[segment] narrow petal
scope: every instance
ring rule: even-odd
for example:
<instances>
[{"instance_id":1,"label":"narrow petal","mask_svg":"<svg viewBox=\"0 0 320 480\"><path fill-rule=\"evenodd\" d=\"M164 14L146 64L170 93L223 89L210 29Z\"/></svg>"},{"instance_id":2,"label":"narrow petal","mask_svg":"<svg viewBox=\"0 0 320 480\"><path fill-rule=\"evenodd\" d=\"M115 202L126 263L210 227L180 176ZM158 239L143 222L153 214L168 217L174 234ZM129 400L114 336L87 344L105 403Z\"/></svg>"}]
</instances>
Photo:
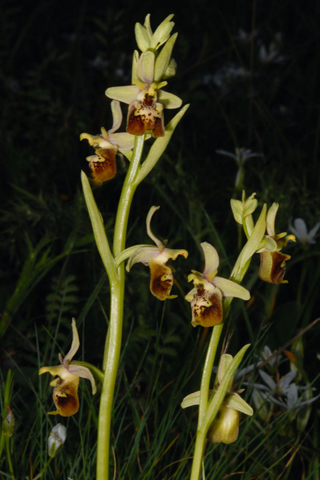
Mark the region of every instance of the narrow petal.
<instances>
[{"instance_id":1,"label":"narrow petal","mask_svg":"<svg viewBox=\"0 0 320 480\"><path fill-rule=\"evenodd\" d=\"M64 359L64 362L70 362L78 350L80 346L79 336L78 333L75 320L73 317L72 322L72 333L73 337L71 347Z\"/></svg>"},{"instance_id":2,"label":"narrow petal","mask_svg":"<svg viewBox=\"0 0 320 480\"><path fill-rule=\"evenodd\" d=\"M105 93L107 97L128 104L132 103L137 97L139 93L139 88L135 85L128 85L130 86L116 87L112 87L107 89Z\"/></svg>"},{"instance_id":3,"label":"narrow petal","mask_svg":"<svg viewBox=\"0 0 320 480\"><path fill-rule=\"evenodd\" d=\"M229 408L231 408L247 415L252 416L254 412L251 406L237 393L232 393L227 399L225 402L225 406Z\"/></svg>"},{"instance_id":4,"label":"narrow petal","mask_svg":"<svg viewBox=\"0 0 320 480\"><path fill-rule=\"evenodd\" d=\"M128 133L124 132L119 133L121 132L117 133L110 134L110 140L113 144L118 146L119 150L124 150L124 151L133 149L134 143L134 136Z\"/></svg>"},{"instance_id":5,"label":"narrow petal","mask_svg":"<svg viewBox=\"0 0 320 480\"><path fill-rule=\"evenodd\" d=\"M279 204L274 202L268 211L266 220L267 222L267 231L269 236L275 236L275 220L277 212L279 208Z\"/></svg>"},{"instance_id":6,"label":"narrow petal","mask_svg":"<svg viewBox=\"0 0 320 480\"><path fill-rule=\"evenodd\" d=\"M205 269L203 273L207 278L208 278L210 282L216 274L219 266L219 257L217 252L215 248L210 244L206 242L202 242L204 243L201 243L201 248L202 247L205 259Z\"/></svg>"},{"instance_id":7,"label":"narrow petal","mask_svg":"<svg viewBox=\"0 0 320 480\"><path fill-rule=\"evenodd\" d=\"M152 206L149 211L146 220L146 227L148 236L152 239L157 246L159 250L159 251L163 250L164 246L160 240L154 235L151 229L151 221L153 216L156 211L160 209L160 206Z\"/></svg>"},{"instance_id":8,"label":"narrow petal","mask_svg":"<svg viewBox=\"0 0 320 480\"><path fill-rule=\"evenodd\" d=\"M120 103L119 101L113 100L111 103L111 107L113 119L113 124L112 129L111 129L108 131L109 135L111 134L120 128L122 121L122 113Z\"/></svg>"},{"instance_id":9,"label":"narrow petal","mask_svg":"<svg viewBox=\"0 0 320 480\"><path fill-rule=\"evenodd\" d=\"M243 300L249 300L250 298L250 292L246 289L240 285L230 280L220 277L215 277L212 281L212 283L222 291L224 297L232 297L239 298Z\"/></svg>"},{"instance_id":10,"label":"narrow petal","mask_svg":"<svg viewBox=\"0 0 320 480\"><path fill-rule=\"evenodd\" d=\"M164 108L168 109L172 109L179 108L182 104L182 99L181 99L177 96L171 93L162 90L158 90L158 101L162 104Z\"/></svg>"},{"instance_id":11,"label":"narrow petal","mask_svg":"<svg viewBox=\"0 0 320 480\"><path fill-rule=\"evenodd\" d=\"M128 260L126 268L127 271L131 271L130 270L134 264L139 263L147 264L152 258L157 256L159 253L159 249L155 246L146 246L148 247L143 247L136 249L134 253L132 254Z\"/></svg>"},{"instance_id":12,"label":"narrow petal","mask_svg":"<svg viewBox=\"0 0 320 480\"><path fill-rule=\"evenodd\" d=\"M69 372L82 378L89 380L91 383L92 388L92 392L93 396L95 394L97 390L95 380L91 372L87 367L79 365L76 365L70 364L69 368Z\"/></svg>"}]
</instances>

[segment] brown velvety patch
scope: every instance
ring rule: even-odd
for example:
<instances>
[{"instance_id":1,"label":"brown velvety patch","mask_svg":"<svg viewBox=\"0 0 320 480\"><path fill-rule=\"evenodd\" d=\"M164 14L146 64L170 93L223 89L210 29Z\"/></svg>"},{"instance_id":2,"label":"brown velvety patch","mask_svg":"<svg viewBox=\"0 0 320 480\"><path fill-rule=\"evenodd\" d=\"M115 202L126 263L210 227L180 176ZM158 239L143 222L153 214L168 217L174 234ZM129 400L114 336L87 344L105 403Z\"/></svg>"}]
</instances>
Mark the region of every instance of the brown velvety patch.
<instances>
[{"instance_id":1,"label":"brown velvety patch","mask_svg":"<svg viewBox=\"0 0 320 480\"><path fill-rule=\"evenodd\" d=\"M193 326L200 325L204 327L209 327L217 325L221 323L223 318L222 301L222 296L221 291L217 288L212 292L208 292L204 290L199 290L192 302L192 322Z\"/></svg>"},{"instance_id":2,"label":"brown velvety patch","mask_svg":"<svg viewBox=\"0 0 320 480\"><path fill-rule=\"evenodd\" d=\"M286 268L285 262L292 257L284 254L280 252L261 252L260 255L260 260L259 277L264 281L275 284L280 284L285 282L283 279L285 274Z\"/></svg>"},{"instance_id":3,"label":"brown velvety patch","mask_svg":"<svg viewBox=\"0 0 320 480\"><path fill-rule=\"evenodd\" d=\"M157 298L162 301L166 300L170 294L173 284L173 276L170 267L154 262L149 262L150 272L151 276L150 281L150 289L152 294Z\"/></svg>"},{"instance_id":4,"label":"brown velvety patch","mask_svg":"<svg viewBox=\"0 0 320 480\"><path fill-rule=\"evenodd\" d=\"M54 388L53 395L53 399L59 414L64 417L68 417L73 415L77 412L79 408L78 389L78 383L70 382L62 382L61 384Z\"/></svg>"},{"instance_id":5,"label":"brown velvety patch","mask_svg":"<svg viewBox=\"0 0 320 480\"><path fill-rule=\"evenodd\" d=\"M90 161L89 166L91 173L91 177L93 181L96 185L100 185L105 182L115 177L117 169L116 164L115 155L117 151L117 146L113 149L96 149L96 156Z\"/></svg>"}]
</instances>

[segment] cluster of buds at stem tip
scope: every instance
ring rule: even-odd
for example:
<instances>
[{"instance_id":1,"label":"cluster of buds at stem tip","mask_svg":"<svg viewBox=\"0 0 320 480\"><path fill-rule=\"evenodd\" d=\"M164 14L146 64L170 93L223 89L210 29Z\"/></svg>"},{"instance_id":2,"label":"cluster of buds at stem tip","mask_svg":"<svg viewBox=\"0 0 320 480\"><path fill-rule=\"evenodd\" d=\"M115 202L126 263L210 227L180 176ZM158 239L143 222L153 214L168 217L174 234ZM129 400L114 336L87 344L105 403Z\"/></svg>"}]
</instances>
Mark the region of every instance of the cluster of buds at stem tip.
<instances>
[{"instance_id":1,"label":"cluster of buds at stem tip","mask_svg":"<svg viewBox=\"0 0 320 480\"><path fill-rule=\"evenodd\" d=\"M127 132L138 136L150 133L154 138L164 136L165 131L163 109L173 109L181 107L182 101L179 97L161 89L167 85L167 79L175 74L175 63L171 56L178 33L170 36L174 23L170 21L174 15L169 15L158 27L153 34L150 24L150 15L147 15L143 26L137 22L135 29L136 40L141 53L136 50L133 55L132 76L132 85L107 88L106 93L107 97L123 102L129 105L127 120Z\"/></svg>"},{"instance_id":2,"label":"cluster of buds at stem tip","mask_svg":"<svg viewBox=\"0 0 320 480\"><path fill-rule=\"evenodd\" d=\"M129 259L127 265L127 271L129 271L134 264L140 262L146 265L149 265L150 271L150 290L153 295L160 300L172 299L176 297L176 295L170 295L173 284L173 277L172 270L169 266L165 265L170 258L174 260L180 255L187 259L188 253L185 249L170 249L166 247L167 241L161 242L153 233L150 226L151 220L153 215L160 207L153 206L149 211L146 222L148 236L153 240L156 246L151 246L147 245L136 249Z\"/></svg>"},{"instance_id":3,"label":"cluster of buds at stem tip","mask_svg":"<svg viewBox=\"0 0 320 480\"><path fill-rule=\"evenodd\" d=\"M286 266L286 261L290 259L290 255L283 254L281 251L283 247L286 247L289 240L295 241L295 235L287 235L287 232L276 234L275 227L275 218L280 204L274 202L269 209L266 218L266 227L267 233L262 239L259 246L255 251L260 254L260 262L259 275L260 279L269 283L278 284L287 282L284 278ZM243 226L244 232L249 240L255 226L254 225L252 214L256 208L258 203L253 192L247 200L243 192L241 201L233 199L231 201L231 206L234 217L237 223Z\"/></svg>"}]
</instances>

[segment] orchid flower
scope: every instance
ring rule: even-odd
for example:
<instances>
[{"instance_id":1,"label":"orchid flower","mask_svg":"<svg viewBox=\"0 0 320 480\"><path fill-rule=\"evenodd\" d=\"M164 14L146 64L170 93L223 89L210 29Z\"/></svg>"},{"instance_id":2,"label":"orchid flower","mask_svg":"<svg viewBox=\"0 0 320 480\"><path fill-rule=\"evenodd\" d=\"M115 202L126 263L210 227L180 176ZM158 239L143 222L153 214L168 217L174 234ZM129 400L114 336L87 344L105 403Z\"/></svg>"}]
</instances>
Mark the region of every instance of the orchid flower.
<instances>
[{"instance_id":1,"label":"orchid flower","mask_svg":"<svg viewBox=\"0 0 320 480\"><path fill-rule=\"evenodd\" d=\"M250 296L250 292L240 285L230 280L216 276L219 265L219 257L215 248L207 242L202 242L201 246L203 250L205 258L205 268L203 274L193 270L188 277L188 282L193 281L194 287L184 298L191 303L192 313L192 326L200 325L204 327L209 327L220 324L223 319L222 297L233 297L240 298L244 300L249 300Z\"/></svg>"},{"instance_id":2,"label":"orchid flower","mask_svg":"<svg viewBox=\"0 0 320 480\"><path fill-rule=\"evenodd\" d=\"M253 410L251 406L240 397L239 393L243 392L243 389L236 392L232 391L233 378L232 378L229 385L228 392L222 404L216 417L210 427L207 435L210 440L215 443L231 444L237 440L239 432L239 423L240 417L239 412L252 416L253 414ZM224 376L233 358L230 354L223 354L220 359L217 376L217 381L214 386L213 390L209 391L209 401L211 401L223 379ZM181 408L186 408L194 405L198 405L200 400L200 392L198 391L186 396L181 404Z\"/></svg>"},{"instance_id":3,"label":"orchid flower","mask_svg":"<svg viewBox=\"0 0 320 480\"><path fill-rule=\"evenodd\" d=\"M128 133L124 132L120 133L114 133L120 128L122 121L122 114L120 104L118 101L111 101L111 107L113 118L113 127L108 131L102 126L100 135L91 135L87 133L82 133L80 136L80 140L87 139L90 145L94 147L95 151L95 155L89 156L87 158L91 172L92 181L94 185L99 186L104 182L113 178L116 174L116 166L115 155L117 154L118 150L123 151L131 150L134 145L134 137Z\"/></svg>"},{"instance_id":4,"label":"orchid flower","mask_svg":"<svg viewBox=\"0 0 320 480\"><path fill-rule=\"evenodd\" d=\"M78 332L76 326L76 322L74 318L72 321L72 328L73 338L70 350L64 358L59 354L60 365L51 367L42 367L39 371L39 375L49 372L53 376L60 377L53 380L50 385L54 387L53 394L53 398L57 411L47 412L52 415L60 414L62 416L66 417L74 415L79 409L78 389L80 377L87 379L91 382L92 388L92 394L96 394L96 385L93 375L87 367L73 364L71 362L80 345Z\"/></svg>"},{"instance_id":5,"label":"orchid flower","mask_svg":"<svg viewBox=\"0 0 320 480\"><path fill-rule=\"evenodd\" d=\"M175 73L175 68L171 58L172 50L178 34L169 35L175 23L169 21L174 15L169 15L159 26L153 35L150 25L150 15L147 15L144 26L136 24L136 37L138 46L142 51L141 56L137 50L133 55L132 78L132 85L119 87L112 87L107 89L105 93L107 97L129 104L127 123L127 132L133 135L137 135L152 134L153 137L159 137L164 136L164 119L163 108L172 109L179 108L183 101L178 97L161 89L168 83L162 79L167 78ZM165 44L159 54L158 48Z\"/></svg>"},{"instance_id":6,"label":"orchid flower","mask_svg":"<svg viewBox=\"0 0 320 480\"><path fill-rule=\"evenodd\" d=\"M170 295L173 284L173 276L171 268L165 264L170 259L175 260L180 254L186 258L188 257L188 251L181 249L170 249L166 247L166 240L163 244L153 233L150 226L151 220L153 215L160 207L153 206L149 211L146 222L148 236L155 242L156 246L143 246L137 249L131 256L128 261L126 268L128 272L134 264L140 262L146 265L149 265L151 277L150 280L150 290L153 295L160 300L172 299L176 297L176 295Z\"/></svg>"},{"instance_id":7,"label":"orchid flower","mask_svg":"<svg viewBox=\"0 0 320 480\"><path fill-rule=\"evenodd\" d=\"M289 230L293 233L299 242L303 245L308 245L315 244L315 238L320 226L320 222L318 223L308 232L306 224L304 220L300 218L298 218L294 220L294 226L292 226L291 221L289 225Z\"/></svg>"},{"instance_id":8,"label":"orchid flower","mask_svg":"<svg viewBox=\"0 0 320 480\"><path fill-rule=\"evenodd\" d=\"M295 235L287 235L287 232L283 232L279 234L275 234L275 220L279 205L278 203L273 203L268 212L267 217L267 234L263 241L263 247L258 250L260 254L260 262L259 275L260 279L270 283L278 284L283 283L287 283L287 281L283 279L286 267L284 263L292 257L282 253L279 251L288 244L288 240L295 241Z\"/></svg>"}]
</instances>

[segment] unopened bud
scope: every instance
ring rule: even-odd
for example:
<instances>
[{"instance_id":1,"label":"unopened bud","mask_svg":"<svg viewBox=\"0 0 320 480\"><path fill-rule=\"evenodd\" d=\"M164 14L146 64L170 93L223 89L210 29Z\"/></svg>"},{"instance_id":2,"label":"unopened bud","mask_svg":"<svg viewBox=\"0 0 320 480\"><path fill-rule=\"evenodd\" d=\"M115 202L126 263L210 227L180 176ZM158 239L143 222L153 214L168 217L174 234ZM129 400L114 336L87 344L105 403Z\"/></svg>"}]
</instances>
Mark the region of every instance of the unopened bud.
<instances>
[{"instance_id":1,"label":"unopened bud","mask_svg":"<svg viewBox=\"0 0 320 480\"><path fill-rule=\"evenodd\" d=\"M11 437L13 435L15 423L15 418L11 409L8 405L6 408L6 412L5 417L2 424L2 431L3 435L7 437Z\"/></svg>"},{"instance_id":2,"label":"unopened bud","mask_svg":"<svg viewBox=\"0 0 320 480\"><path fill-rule=\"evenodd\" d=\"M59 423L52 430L48 438L48 452L50 457L55 457L59 450L62 446L64 443L66 439L66 427L63 425Z\"/></svg>"}]
</instances>

